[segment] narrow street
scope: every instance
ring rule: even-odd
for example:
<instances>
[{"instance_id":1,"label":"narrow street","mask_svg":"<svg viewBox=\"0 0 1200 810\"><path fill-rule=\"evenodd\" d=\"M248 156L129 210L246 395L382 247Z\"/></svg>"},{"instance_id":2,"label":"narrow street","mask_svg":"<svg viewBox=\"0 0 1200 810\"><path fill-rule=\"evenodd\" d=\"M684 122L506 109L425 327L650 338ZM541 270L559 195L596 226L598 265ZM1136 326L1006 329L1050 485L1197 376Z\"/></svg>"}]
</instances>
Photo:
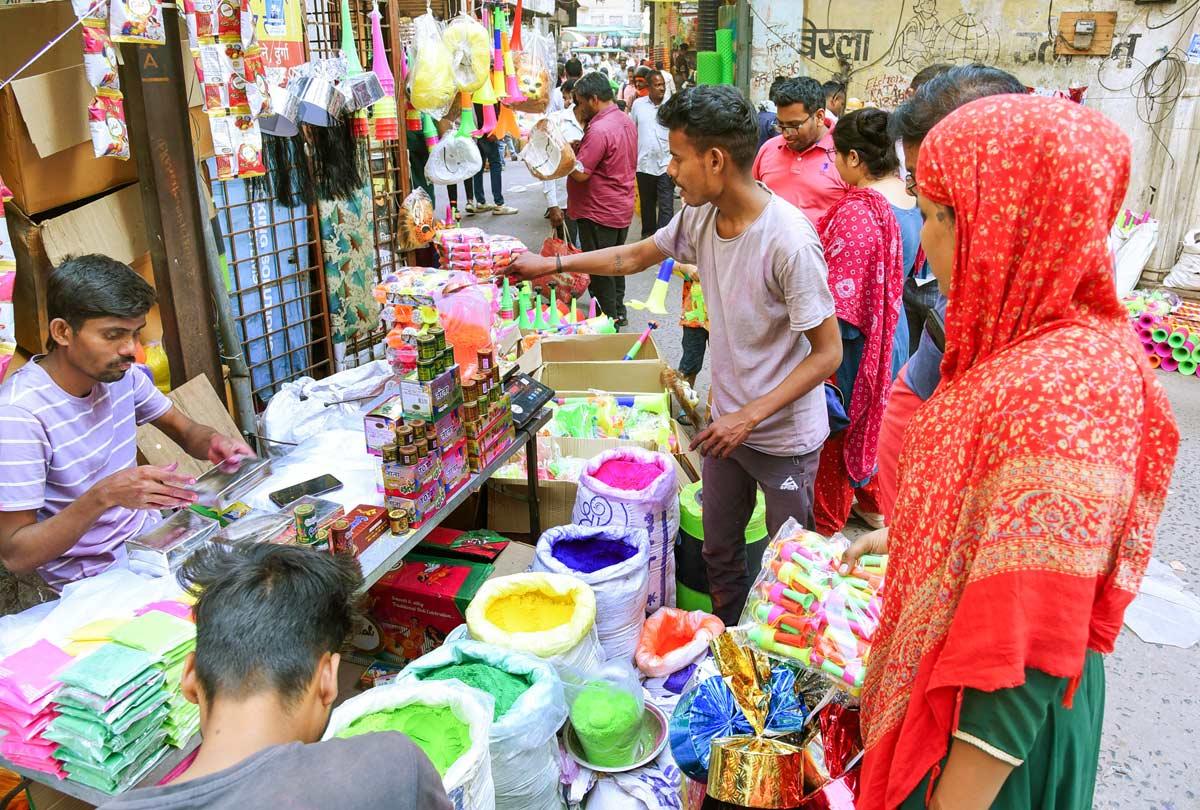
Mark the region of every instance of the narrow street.
<instances>
[{"instance_id":1,"label":"narrow street","mask_svg":"<svg viewBox=\"0 0 1200 810\"><path fill-rule=\"evenodd\" d=\"M1193 687L1200 682L1200 658L1195 651L1146 644L1126 628L1107 664L1107 707L1095 802L1096 808L1159 808L1171 810L1200 807L1200 782L1193 771L1195 742L1200 731L1200 698ZM1172 402L1181 435L1179 456L1167 505L1159 529L1154 556L1165 563L1181 562L1185 569L1178 572L1194 593L1200 593L1200 534L1195 499L1200 490L1200 378L1188 378L1177 374L1157 373ZM464 218L463 224L518 237L535 252L550 233L539 183L529 175L522 162L505 162L505 202L521 210L517 215L499 217L488 214ZM680 289L676 280L667 299L670 314L660 318L654 337L668 362L677 363L681 353L681 330L678 323ZM649 272L628 279L627 298L645 299L654 278ZM630 332L638 333L654 315L630 308ZM698 381L702 391L707 391L710 375L707 361ZM630 241L637 240L641 229L636 218L630 229ZM439 199L444 209L444 191L438 190Z\"/></svg>"}]
</instances>

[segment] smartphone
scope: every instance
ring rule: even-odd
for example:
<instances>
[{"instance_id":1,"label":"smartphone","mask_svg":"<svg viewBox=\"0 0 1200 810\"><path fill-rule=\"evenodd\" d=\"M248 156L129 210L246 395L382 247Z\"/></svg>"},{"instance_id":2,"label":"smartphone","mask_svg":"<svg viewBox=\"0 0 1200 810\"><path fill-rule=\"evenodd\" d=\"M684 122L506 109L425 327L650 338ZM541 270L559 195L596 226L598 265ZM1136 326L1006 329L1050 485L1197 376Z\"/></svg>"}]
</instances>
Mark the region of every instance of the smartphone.
<instances>
[{"instance_id":1,"label":"smartphone","mask_svg":"<svg viewBox=\"0 0 1200 810\"><path fill-rule=\"evenodd\" d=\"M286 487L269 494L270 500L281 508L302 497L308 495L315 496L327 493L341 488L344 484L332 475L326 474L316 478Z\"/></svg>"}]
</instances>

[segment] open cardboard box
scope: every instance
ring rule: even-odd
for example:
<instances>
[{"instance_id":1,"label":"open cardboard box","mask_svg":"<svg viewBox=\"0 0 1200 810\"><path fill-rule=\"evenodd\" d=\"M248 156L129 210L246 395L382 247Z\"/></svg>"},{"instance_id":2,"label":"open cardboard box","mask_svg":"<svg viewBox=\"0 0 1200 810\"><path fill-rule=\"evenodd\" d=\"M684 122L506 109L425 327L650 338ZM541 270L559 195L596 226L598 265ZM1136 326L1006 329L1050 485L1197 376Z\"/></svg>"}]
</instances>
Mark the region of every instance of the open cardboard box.
<instances>
[{"instance_id":1,"label":"open cardboard box","mask_svg":"<svg viewBox=\"0 0 1200 810\"><path fill-rule=\"evenodd\" d=\"M594 362L576 362L544 363L534 377L555 391L558 397L577 396L587 396L590 391L602 391L615 394L660 394L666 389L660 378L666 366L660 361L598 361Z\"/></svg>"},{"instance_id":2,"label":"open cardboard box","mask_svg":"<svg viewBox=\"0 0 1200 810\"><path fill-rule=\"evenodd\" d=\"M530 374L545 363L621 361L639 337L631 332L621 334L559 336L545 337L523 354L520 361L521 369ZM635 360L626 362L662 361L662 357L651 333L650 337L642 347Z\"/></svg>"},{"instance_id":3,"label":"open cardboard box","mask_svg":"<svg viewBox=\"0 0 1200 810\"><path fill-rule=\"evenodd\" d=\"M81 34L78 29L60 40L9 86L0 91L0 175L13 192L13 201L28 217L83 200L136 180L137 161L94 157L86 109L96 93L86 80L82 59ZM0 77L12 75L44 45L75 22L70 0L0 6ZM203 112L192 57L184 53L184 72L194 133L199 136L198 152L202 157L212 152L210 131Z\"/></svg>"}]
</instances>

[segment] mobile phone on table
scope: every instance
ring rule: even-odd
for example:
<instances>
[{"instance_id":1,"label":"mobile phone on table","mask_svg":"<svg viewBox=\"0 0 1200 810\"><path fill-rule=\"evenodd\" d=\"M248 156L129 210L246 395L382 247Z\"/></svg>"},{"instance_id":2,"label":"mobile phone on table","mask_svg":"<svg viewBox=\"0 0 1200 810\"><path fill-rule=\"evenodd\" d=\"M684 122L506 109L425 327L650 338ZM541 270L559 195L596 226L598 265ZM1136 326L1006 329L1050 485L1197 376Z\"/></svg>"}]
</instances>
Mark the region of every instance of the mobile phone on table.
<instances>
[{"instance_id":1,"label":"mobile phone on table","mask_svg":"<svg viewBox=\"0 0 1200 810\"><path fill-rule=\"evenodd\" d=\"M269 494L269 499L281 508L304 496L315 496L327 493L341 488L344 484L332 475L327 474L278 490Z\"/></svg>"}]
</instances>

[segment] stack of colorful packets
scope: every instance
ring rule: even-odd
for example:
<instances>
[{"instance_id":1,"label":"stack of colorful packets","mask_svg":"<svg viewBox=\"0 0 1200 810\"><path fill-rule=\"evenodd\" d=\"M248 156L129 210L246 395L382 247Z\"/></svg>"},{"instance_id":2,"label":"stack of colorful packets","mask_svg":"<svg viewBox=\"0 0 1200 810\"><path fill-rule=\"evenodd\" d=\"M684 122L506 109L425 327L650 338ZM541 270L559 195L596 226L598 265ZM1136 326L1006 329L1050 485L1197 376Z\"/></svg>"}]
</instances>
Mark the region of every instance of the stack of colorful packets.
<instances>
[{"instance_id":1,"label":"stack of colorful packets","mask_svg":"<svg viewBox=\"0 0 1200 810\"><path fill-rule=\"evenodd\" d=\"M512 236L498 235L489 235L479 228L454 228L440 230L433 239L442 267L448 269L469 272L482 279L489 279L502 273L518 255L528 250L524 243Z\"/></svg>"},{"instance_id":2,"label":"stack of colorful packets","mask_svg":"<svg viewBox=\"0 0 1200 810\"><path fill-rule=\"evenodd\" d=\"M880 620L886 560L884 556L864 555L852 571L842 574L841 561L847 542L830 540L801 528L795 521L789 519L764 554L763 567L750 596L741 623L754 623L748 638L762 650L822 672L855 696L861 692L871 641Z\"/></svg>"},{"instance_id":3,"label":"stack of colorful packets","mask_svg":"<svg viewBox=\"0 0 1200 810\"><path fill-rule=\"evenodd\" d=\"M66 774L53 756L55 744L44 738L42 734L56 716L52 702L55 690L60 686L56 673L72 660L70 655L48 641L42 640L29 647L12 654L0 662L0 729L6 734L0 742L0 754L15 764L30 769L54 774L61 778Z\"/></svg>"},{"instance_id":4,"label":"stack of colorful packets","mask_svg":"<svg viewBox=\"0 0 1200 810\"><path fill-rule=\"evenodd\" d=\"M123 791L138 783L166 753L164 723L169 710L164 674L154 666L154 658L145 652L115 643L107 643L86 657L75 661L57 675L63 685L55 695L52 705L59 715L51 721L42 736L57 743L54 756L62 765L68 779L111 794Z\"/></svg>"},{"instance_id":5,"label":"stack of colorful packets","mask_svg":"<svg viewBox=\"0 0 1200 810\"><path fill-rule=\"evenodd\" d=\"M114 641L149 654L155 659L154 667L164 674L164 684L169 694L168 706L169 710L165 723L168 744L179 749L199 730L199 708L181 694L180 683L185 657L195 649L195 626L191 621L159 610L150 610L119 628L113 635Z\"/></svg>"}]
</instances>

